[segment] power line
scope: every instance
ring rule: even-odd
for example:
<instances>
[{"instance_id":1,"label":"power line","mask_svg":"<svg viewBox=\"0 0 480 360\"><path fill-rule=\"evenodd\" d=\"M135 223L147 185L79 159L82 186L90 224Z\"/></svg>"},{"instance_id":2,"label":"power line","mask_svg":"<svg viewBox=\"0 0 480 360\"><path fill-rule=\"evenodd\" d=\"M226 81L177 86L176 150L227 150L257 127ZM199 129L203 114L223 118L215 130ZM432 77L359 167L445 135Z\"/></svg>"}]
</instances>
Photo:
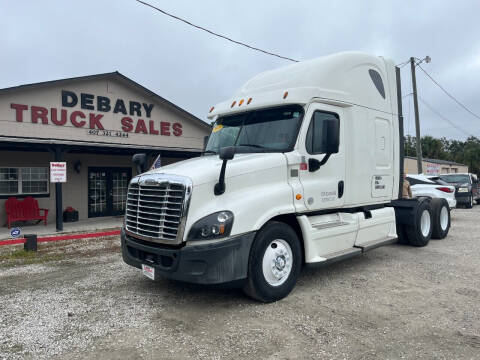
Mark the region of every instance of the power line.
<instances>
[{"instance_id":1,"label":"power line","mask_svg":"<svg viewBox=\"0 0 480 360\"><path fill-rule=\"evenodd\" d=\"M400 69L402 68L409 63L410 63L410 60L408 60L404 62L396 65L395 66L400 68Z\"/></svg>"},{"instance_id":2,"label":"power line","mask_svg":"<svg viewBox=\"0 0 480 360\"><path fill-rule=\"evenodd\" d=\"M431 111L439 117L448 123L454 128L460 131L466 135L468 136L472 136L473 135L464 129L458 126L453 122L441 114L437 111L417 94L418 99Z\"/></svg>"},{"instance_id":3,"label":"power line","mask_svg":"<svg viewBox=\"0 0 480 360\"><path fill-rule=\"evenodd\" d=\"M169 13L157 7L146 2L140 0L136 0L137 2L154 9L160 12L165 15L191 26L206 32L212 35L222 38L226 40L253 50L261 52L265 54L273 56L294 62L300 62L297 60L287 57L270 52L247 44L230 38L228 37L212 31L201 26L192 23L186 20L175 15Z\"/></svg>"},{"instance_id":4,"label":"power line","mask_svg":"<svg viewBox=\"0 0 480 360\"><path fill-rule=\"evenodd\" d=\"M464 105L452 95L435 80L430 74L419 65L417 65L426 75L431 81L435 84L448 96L457 103L461 107L472 115L479 119L480 119L480 116L476 114Z\"/></svg>"}]
</instances>

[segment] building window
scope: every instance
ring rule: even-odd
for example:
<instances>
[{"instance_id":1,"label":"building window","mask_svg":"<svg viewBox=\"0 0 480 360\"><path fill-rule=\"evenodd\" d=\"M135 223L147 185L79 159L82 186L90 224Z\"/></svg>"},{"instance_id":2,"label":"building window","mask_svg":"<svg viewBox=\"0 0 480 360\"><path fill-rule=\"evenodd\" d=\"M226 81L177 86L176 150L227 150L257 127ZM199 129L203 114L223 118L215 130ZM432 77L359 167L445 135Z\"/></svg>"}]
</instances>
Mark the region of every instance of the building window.
<instances>
[{"instance_id":1,"label":"building window","mask_svg":"<svg viewBox=\"0 0 480 360\"><path fill-rule=\"evenodd\" d=\"M19 194L19 168L0 168L0 194L4 195L13 194Z\"/></svg>"},{"instance_id":2,"label":"building window","mask_svg":"<svg viewBox=\"0 0 480 360\"><path fill-rule=\"evenodd\" d=\"M0 167L0 195L24 195L49 194L48 167L24 167L20 168L4 167Z\"/></svg>"}]
</instances>

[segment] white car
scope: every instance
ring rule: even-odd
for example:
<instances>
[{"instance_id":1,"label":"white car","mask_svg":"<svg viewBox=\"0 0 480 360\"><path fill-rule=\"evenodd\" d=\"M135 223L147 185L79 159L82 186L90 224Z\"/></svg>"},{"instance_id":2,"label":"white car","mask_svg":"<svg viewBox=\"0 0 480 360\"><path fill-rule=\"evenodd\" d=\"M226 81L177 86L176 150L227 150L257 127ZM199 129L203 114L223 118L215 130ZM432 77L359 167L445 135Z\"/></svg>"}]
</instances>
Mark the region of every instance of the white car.
<instances>
[{"instance_id":1,"label":"white car","mask_svg":"<svg viewBox=\"0 0 480 360\"><path fill-rule=\"evenodd\" d=\"M439 177L435 176L420 174L408 174L406 179L408 180L410 184L413 197L444 198L448 203L450 208L455 208L457 203L455 197L455 187L450 185Z\"/></svg>"}]
</instances>

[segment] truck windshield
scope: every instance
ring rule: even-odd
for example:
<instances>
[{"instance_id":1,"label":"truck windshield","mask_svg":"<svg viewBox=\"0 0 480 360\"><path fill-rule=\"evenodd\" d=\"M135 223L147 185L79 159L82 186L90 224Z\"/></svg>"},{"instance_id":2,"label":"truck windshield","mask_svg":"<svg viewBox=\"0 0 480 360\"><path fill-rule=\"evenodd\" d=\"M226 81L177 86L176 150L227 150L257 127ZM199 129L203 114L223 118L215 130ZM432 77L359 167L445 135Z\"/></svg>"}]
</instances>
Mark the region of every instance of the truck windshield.
<instances>
[{"instance_id":1,"label":"truck windshield","mask_svg":"<svg viewBox=\"0 0 480 360\"><path fill-rule=\"evenodd\" d=\"M445 181L449 183L470 183L470 176L468 175L455 175L451 174L453 175L441 175L440 178Z\"/></svg>"},{"instance_id":2,"label":"truck windshield","mask_svg":"<svg viewBox=\"0 0 480 360\"><path fill-rule=\"evenodd\" d=\"M236 146L236 152L242 153L265 152L287 152L293 149L303 116L303 108L298 105L286 106L262 110L258 110L219 118L215 123L206 148L206 152L213 152L218 153L221 147Z\"/></svg>"}]
</instances>

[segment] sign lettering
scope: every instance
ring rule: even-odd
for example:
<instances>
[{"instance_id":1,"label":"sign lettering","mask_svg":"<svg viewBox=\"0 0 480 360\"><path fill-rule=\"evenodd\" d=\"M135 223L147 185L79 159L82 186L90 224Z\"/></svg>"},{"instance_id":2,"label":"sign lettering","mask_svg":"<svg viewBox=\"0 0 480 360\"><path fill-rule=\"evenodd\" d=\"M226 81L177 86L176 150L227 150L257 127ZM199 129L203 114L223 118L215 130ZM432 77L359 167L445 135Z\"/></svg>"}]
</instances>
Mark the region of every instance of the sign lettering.
<instances>
[{"instance_id":1,"label":"sign lettering","mask_svg":"<svg viewBox=\"0 0 480 360\"><path fill-rule=\"evenodd\" d=\"M65 183L67 180L67 169L66 162L50 162L50 182L55 183Z\"/></svg>"},{"instance_id":2,"label":"sign lettering","mask_svg":"<svg viewBox=\"0 0 480 360\"><path fill-rule=\"evenodd\" d=\"M61 95L62 108L48 108L43 106L11 103L10 107L14 110L16 122L30 122L34 124L65 126L69 125L78 128L83 128L93 130L100 130L113 133L122 133L121 137L129 137L122 134L133 132L133 133L163 136L172 136L179 137L183 135L183 129L181 123L151 119L154 104L142 103L135 101L126 101L122 99L112 99L106 96L98 96L87 93L76 93L72 91L62 90ZM116 129L106 129L104 125L104 113L109 113L126 115L120 119ZM100 133L91 131L89 135L97 135Z\"/></svg>"}]
</instances>

